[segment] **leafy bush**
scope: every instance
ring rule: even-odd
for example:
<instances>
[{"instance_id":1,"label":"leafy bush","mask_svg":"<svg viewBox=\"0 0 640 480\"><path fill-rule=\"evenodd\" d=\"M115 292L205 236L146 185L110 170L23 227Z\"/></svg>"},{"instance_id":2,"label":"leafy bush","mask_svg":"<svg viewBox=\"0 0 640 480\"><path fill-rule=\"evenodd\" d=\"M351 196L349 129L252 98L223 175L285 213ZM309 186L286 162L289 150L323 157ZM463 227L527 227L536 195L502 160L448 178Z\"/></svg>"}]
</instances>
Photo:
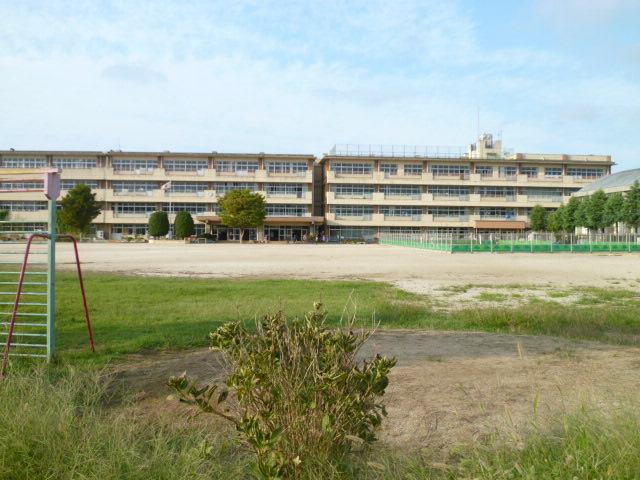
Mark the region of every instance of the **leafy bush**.
<instances>
[{"instance_id":1,"label":"leafy bush","mask_svg":"<svg viewBox=\"0 0 640 480\"><path fill-rule=\"evenodd\" d=\"M96 199L96 194L92 192L90 187L84 184L78 184L70 190L60 201L60 210L59 215L60 221L59 225L63 226L64 230L77 233L81 236L89 232L92 222L101 212L100 204Z\"/></svg>"},{"instance_id":2,"label":"leafy bush","mask_svg":"<svg viewBox=\"0 0 640 480\"><path fill-rule=\"evenodd\" d=\"M195 232L195 228L193 219L190 213L186 211L181 211L176 215L175 222L175 233L177 238L180 239L192 236Z\"/></svg>"},{"instance_id":3,"label":"leafy bush","mask_svg":"<svg viewBox=\"0 0 640 480\"><path fill-rule=\"evenodd\" d=\"M152 213L149 219L149 226L148 230L150 235L154 237L162 237L168 234L170 228L168 216L166 212L162 211L157 211Z\"/></svg>"},{"instance_id":4,"label":"leafy bush","mask_svg":"<svg viewBox=\"0 0 640 480\"><path fill-rule=\"evenodd\" d=\"M4 221L8 219L9 215L10 212L7 210L0 210L0 221Z\"/></svg>"},{"instance_id":5,"label":"leafy bush","mask_svg":"<svg viewBox=\"0 0 640 480\"><path fill-rule=\"evenodd\" d=\"M266 316L259 322L255 331L250 331L239 321L227 323L211 334L212 350L223 352L228 360L231 372L223 385L214 384L201 387L184 375L169 379L169 385L175 389L182 400L199 407L202 411L215 414L233 423L257 456L255 472L260 478L296 478L342 462L354 445L369 444L375 440L375 431L386 414L384 406L380 401L388 384L388 375L397 360L376 356L373 360L360 362L356 358L360 348L369 336L370 332L356 333L352 330L330 330L325 326L326 316L319 303L302 319L287 320L282 312ZM226 408L227 396L231 390L237 409Z\"/></svg>"}]
</instances>

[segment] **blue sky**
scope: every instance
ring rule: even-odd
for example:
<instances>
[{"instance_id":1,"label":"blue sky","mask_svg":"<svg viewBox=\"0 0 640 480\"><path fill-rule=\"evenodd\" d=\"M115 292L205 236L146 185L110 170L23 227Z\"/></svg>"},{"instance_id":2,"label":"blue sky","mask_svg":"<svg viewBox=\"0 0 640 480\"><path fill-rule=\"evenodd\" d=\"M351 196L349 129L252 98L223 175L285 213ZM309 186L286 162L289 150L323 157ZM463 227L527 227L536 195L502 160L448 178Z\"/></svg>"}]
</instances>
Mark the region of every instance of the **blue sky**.
<instances>
[{"instance_id":1,"label":"blue sky","mask_svg":"<svg viewBox=\"0 0 640 480\"><path fill-rule=\"evenodd\" d=\"M621 168L640 167L640 0L400 1L324 2L262 1L58 1L0 0L0 148L169 150L192 151L302 152L320 155L336 143L380 143L432 145L464 145L475 139L479 107L481 131L502 133L506 147L525 152L592 153L612 154Z\"/></svg>"}]
</instances>

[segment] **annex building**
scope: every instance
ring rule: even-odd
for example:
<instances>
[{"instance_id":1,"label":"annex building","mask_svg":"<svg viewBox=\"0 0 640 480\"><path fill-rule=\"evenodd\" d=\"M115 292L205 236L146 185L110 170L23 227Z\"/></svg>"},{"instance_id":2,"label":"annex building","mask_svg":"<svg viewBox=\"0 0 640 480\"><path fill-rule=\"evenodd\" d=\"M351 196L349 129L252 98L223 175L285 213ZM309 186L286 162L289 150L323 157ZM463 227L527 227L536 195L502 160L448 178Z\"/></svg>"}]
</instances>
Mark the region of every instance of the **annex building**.
<instances>
[{"instance_id":1,"label":"annex building","mask_svg":"<svg viewBox=\"0 0 640 480\"><path fill-rule=\"evenodd\" d=\"M197 233L211 232L218 240L238 240L239 231L220 224L218 199L231 189L247 189L264 194L268 207L264 228L246 231L249 240L267 238L272 241L299 241L306 235L323 234L334 240L362 239L371 240L386 231L461 235L470 231L521 231L527 229L530 210L538 204L553 210L583 187L610 174L613 161L608 155L585 155L512 153L503 151L501 141L486 133L465 150L459 148L338 145L320 159L306 154L137 152L115 151L0 151L0 169L61 169L63 194L75 185L83 183L91 187L102 206L102 213L94 221L96 236L109 239L146 234L149 214L160 209L168 211L171 222L178 211L188 211L195 217ZM39 228L46 220L46 203L39 192L24 191L40 187L16 180L0 182L0 210L9 210L9 220L16 230Z\"/></svg>"}]
</instances>

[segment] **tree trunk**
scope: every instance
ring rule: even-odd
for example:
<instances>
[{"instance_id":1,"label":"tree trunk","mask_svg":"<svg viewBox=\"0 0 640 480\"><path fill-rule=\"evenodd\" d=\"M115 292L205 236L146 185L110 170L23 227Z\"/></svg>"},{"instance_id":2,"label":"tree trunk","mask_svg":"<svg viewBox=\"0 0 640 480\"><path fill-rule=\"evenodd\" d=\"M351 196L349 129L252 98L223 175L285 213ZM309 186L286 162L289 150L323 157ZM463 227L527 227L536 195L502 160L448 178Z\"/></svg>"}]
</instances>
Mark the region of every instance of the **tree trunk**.
<instances>
[{"instance_id":1,"label":"tree trunk","mask_svg":"<svg viewBox=\"0 0 640 480\"><path fill-rule=\"evenodd\" d=\"M244 233L244 229L240 229L240 237L239 239L241 245L243 242Z\"/></svg>"}]
</instances>

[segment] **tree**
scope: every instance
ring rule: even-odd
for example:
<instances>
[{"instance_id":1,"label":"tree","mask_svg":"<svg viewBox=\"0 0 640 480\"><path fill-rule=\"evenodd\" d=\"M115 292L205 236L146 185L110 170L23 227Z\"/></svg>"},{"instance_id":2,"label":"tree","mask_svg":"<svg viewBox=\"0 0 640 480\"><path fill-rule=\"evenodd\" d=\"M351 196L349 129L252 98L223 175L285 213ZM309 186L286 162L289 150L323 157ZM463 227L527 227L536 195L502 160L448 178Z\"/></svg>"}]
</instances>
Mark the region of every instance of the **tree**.
<instances>
[{"instance_id":1,"label":"tree","mask_svg":"<svg viewBox=\"0 0 640 480\"><path fill-rule=\"evenodd\" d=\"M539 205L533 207L530 215L531 225L532 230L538 232L545 231L547 227L547 223L548 213L546 209Z\"/></svg>"},{"instance_id":2,"label":"tree","mask_svg":"<svg viewBox=\"0 0 640 480\"><path fill-rule=\"evenodd\" d=\"M170 229L169 221L167 213L164 211L156 211L151 214L149 221L149 226L148 224L149 235L153 237L162 237L167 235Z\"/></svg>"},{"instance_id":3,"label":"tree","mask_svg":"<svg viewBox=\"0 0 640 480\"><path fill-rule=\"evenodd\" d=\"M92 222L101 212L99 204L96 200L96 194L92 193L90 187L84 184L79 184L68 191L67 195L60 200L61 209L59 213L60 221L70 231L78 234L81 239L83 234L88 233Z\"/></svg>"},{"instance_id":4,"label":"tree","mask_svg":"<svg viewBox=\"0 0 640 480\"><path fill-rule=\"evenodd\" d=\"M574 214L575 224L576 227L588 227L587 211L589 207L589 200L587 196L586 198L580 200Z\"/></svg>"},{"instance_id":5,"label":"tree","mask_svg":"<svg viewBox=\"0 0 640 480\"><path fill-rule=\"evenodd\" d=\"M638 181L635 181L630 190L626 195L623 208L623 220L627 227L635 229L636 233L640 227L640 185Z\"/></svg>"},{"instance_id":6,"label":"tree","mask_svg":"<svg viewBox=\"0 0 640 480\"><path fill-rule=\"evenodd\" d=\"M562 225L562 230L569 233L573 234L577 225L576 220L576 213L581 203L577 197L571 197L568 203L563 207L565 207L562 211L560 216L560 220Z\"/></svg>"},{"instance_id":7,"label":"tree","mask_svg":"<svg viewBox=\"0 0 640 480\"><path fill-rule=\"evenodd\" d=\"M240 229L240 244L243 241L244 233L247 228L256 228L263 225L266 214L266 205L265 200L261 194L252 192L247 189L242 190L232 190L225 194L219 201L221 219L223 224L229 227Z\"/></svg>"},{"instance_id":8,"label":"tree","mask_svg":"<svg viewBox=\"0 0 640 480\"><path fill-rule=\"evenodd\" d=\"M176 216L174 224L176 237L180 239L188 237L194 234L195 230L194 223L193 219L190 213L186 211L180 211Z\"/></svg>"},{"instance_id":9,"label":"tree","mask_svg":"<svg viewBox=\"0 0 640 480\"><path fill-rule=\"evenodd\" d=\"M605 206L607 202L607 196L603 190L599 189L590 196L587 200L586 212L587 227L597 231L602 229L607 226L605 219Z\"/></svg>"},{"instance_id":10,"label":"tree","mask_svg":"<svg viewBox=\"0 0 640 480\"><path fill-rule=\"evenodd\" d=\"M609 195L604 208L604 223L608 226L615 226L615 233L618 234L618 224L623 221L624 213L624 197L620 192Z\"/></svg>"},{"instance_id":11,"label":"tree","mask_svg":"<svg viewBox=\"0 0 640 480\"><path fill-rule=\"evenodd\" d=\"M561 205L558 209L550 213L547 218L547 230L553 233L558 233L563 231L563 227L562 220L564 214L564 210L566 209L565 205Z\"/></svg>"}]
</instances>

